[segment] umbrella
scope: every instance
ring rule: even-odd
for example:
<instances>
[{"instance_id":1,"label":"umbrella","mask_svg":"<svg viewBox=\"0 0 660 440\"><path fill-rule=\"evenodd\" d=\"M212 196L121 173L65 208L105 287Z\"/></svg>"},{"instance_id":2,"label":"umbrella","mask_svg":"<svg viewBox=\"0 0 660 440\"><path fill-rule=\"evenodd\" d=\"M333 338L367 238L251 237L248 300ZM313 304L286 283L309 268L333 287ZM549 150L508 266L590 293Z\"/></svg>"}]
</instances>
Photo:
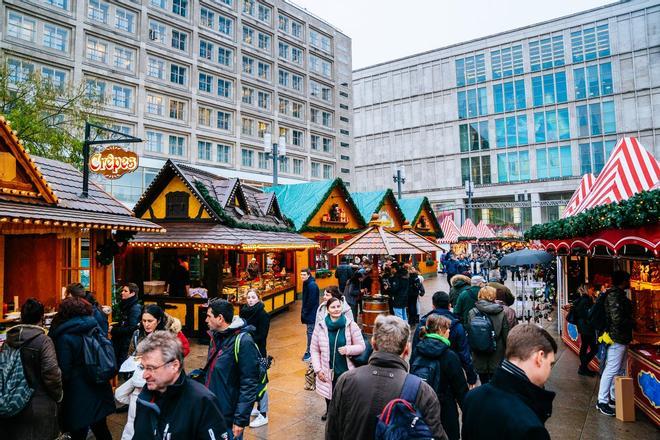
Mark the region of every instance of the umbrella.
<instances>
[{"instance_id":1,"label":"umbrella","mask_svg":"<svg viewBox=\"0 0 660 440\"><path fill-rule=\"evenodd\" d=\"M544 264L550 262L553 258L553 256L545 251L528 249L524 249L522 250L510 253L501 258L499 264L502 266L520 266L527 265Z\"/></svg>"}]
</instances>

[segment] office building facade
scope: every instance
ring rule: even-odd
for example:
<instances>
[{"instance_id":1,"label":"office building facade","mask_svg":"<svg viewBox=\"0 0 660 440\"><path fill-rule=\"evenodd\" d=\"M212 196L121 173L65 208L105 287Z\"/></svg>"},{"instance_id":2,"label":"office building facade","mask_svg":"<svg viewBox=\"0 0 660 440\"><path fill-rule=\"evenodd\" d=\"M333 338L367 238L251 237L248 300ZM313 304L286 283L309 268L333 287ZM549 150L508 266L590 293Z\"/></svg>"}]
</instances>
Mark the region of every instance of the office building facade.
<instances>
[{"instance_id":1,"label":"office building facade","mask_svg":"<svg viewBox=\"0 0 660 440\"><path fill-rule=\"evenodd\" d=\"M657 1L639 1L618 3L553 20L357 70L353 72L355 141L354 188L361 191L395 186L392 178L396 167L405 167L404 196L428 195L437 212L451 214L460 222L469 212L467 189L472 184L472 218L496 225L514 225L521 228L558 218L583 174L599 172L618 139L624 136L636 136L655 157L660 157L660 6Z\"/></svg>"},{"instance_id":2,"label":"office building facade","mask_svg":"<svg viewBox=\"0 0 660 440\"><path fill-rule=\"evenodd\" d=\"M264 152L264 135L269 132L276 143L280 135L286 137L286 156L279 161L280 182L288 183L340 176L350 181L352 135L351 40L336 28L292 3L279 0L4 0L0 9L4 27L0 47L11 76L17 81L34 72L58 85L84 84L88 95L102 102L103 114L111 128L144 139L143 144L125 145L139 154L141 165L138 171L115 181L102 181L106 188L122 201L132 206L167 158L187 162L227 177L239 177L257 184L272 182L272 162Z\"/></svg>"}]
</instances>

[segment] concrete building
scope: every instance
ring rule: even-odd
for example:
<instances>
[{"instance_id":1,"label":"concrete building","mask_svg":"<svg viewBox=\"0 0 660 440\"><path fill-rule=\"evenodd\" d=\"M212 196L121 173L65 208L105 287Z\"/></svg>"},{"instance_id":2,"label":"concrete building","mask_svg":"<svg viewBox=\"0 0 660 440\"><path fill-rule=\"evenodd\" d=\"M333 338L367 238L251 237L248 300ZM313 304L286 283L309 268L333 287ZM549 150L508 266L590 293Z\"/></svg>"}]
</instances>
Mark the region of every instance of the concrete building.
<instances>
[{"instance_id":1,"label":"concrete building","mask_svg":"<svg viewBox=\"0 0 660 440\"><path fill-rule=\"evenodd\" d=\"M526 229L531 224L557 219L583 173L599 172L616 142L621 136L636 136L656 157L660 157L660 4L656 1L635 0L618 3L353 71L355 142L355 163L354 190L363 191L396 186L393 180L394 169L403 165L406 175L404 196L428 195L437 212L453 213L458 222L466 215L468 200L465 182L473 183L473 220L496 224L513 224Z\"/></svg>"},{"instance_id":2,"label":"concrete building","mask_svg":"<svg viewBox=\"0 0 660 440\"><path fill-rule=\"evenodd\" d=\"M126 146L140 154L141 169L116 181L102 181L116 197L132 206L167 158L188 162L228 177L239 177L258 184L271 182L272 164L264 153L263 140L265 133L271 133L274 141L282 134L287 140L286 158L279 163L281 183L340 177L350 181L352 138L351 39L336 28L292 3L280 0L4 0L0 7L3 29L0 40L0 50L16 81L34 71L58 84L86 84L88 94L103 101L104 114L112 128L142 138L145 143Z\"/></svg>"}]
</instances>

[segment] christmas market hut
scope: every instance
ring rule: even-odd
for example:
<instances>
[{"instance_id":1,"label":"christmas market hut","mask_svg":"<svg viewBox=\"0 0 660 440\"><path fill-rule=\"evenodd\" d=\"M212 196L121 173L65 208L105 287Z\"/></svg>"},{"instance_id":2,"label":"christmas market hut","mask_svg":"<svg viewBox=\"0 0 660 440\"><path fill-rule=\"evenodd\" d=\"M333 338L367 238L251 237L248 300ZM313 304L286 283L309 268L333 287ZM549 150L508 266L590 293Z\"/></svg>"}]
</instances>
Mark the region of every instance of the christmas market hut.
<instances>
[{"instance_id":1,"label":"christmas market hut","mask_svg":"<svg viewBox=\"0 0 660 440\"><path fill-rule=\"evenodd\" d=\"M244 184L238 179L228 179L198 168L168 160L133 208L136 216L163 225L168 231L164 234L140 233L134 238L117 269L118 277L145 286L145 303L154 302L165 307L174 316L178 317L189 332L203 330L206 298L223 297L233 302L237 307L245 302L248 289L258 290L268 312L275 312L295 301L295 285L298 269L296 252L316 248L316 243L296 233L282 212L275 196Z\"/></svg>"},{"instance_id":2,"label":"christmas market hut","mask_svg":"<svg viewBox=\"0 0 660 440\"><path fill-rule=\"evenodd\" d=\"M327 252L332 249L340 243L350 238L365 227L365 221L342 180L338 178L333 180L317 181L297 184L281 185L269 188L264 188L264 192L275 194L284 215L292 221L295 231L319 244L319 248L310 248L306 254L301 252L297 254L299 268L311 267L320 289L337 284L337 280L334 276L334 272L339 262L338 258ZM302 285L299 279L298 291L302 291Z\"/></svg>"},{"instance_id":3,"label":"christmas market hut","mask_svg":"<svg viewBox=\"0 0 660 440\"><path fill-rule=\"evenodd\" d=\"M406 220L412 228L413 232L430 240L434 243L436 239L443 236L441 228L436 216L427 197L401 199L397 200L398 203ZM437 252L433 251L428 254L426 259L419 264L419 271L424 276L437 276ZM436 251L442 251L441 247ZM404 227L403 231L409 229Z\"/></svg>"},{"instance_id":4,"label":"christmas market hut","mask_svg":"<svg viewBox=\"0 0 660 440\"><path fill-rule=\"evenodd\" d=\"M123 205L94 183L90 183L87 197L81 197L83 175L71 165L54 160L30 156L4 117L0 116L0 299L8 316L3 314L2 319L15 320L20 316L19 306L29 297L35 297L43 303L47 311L53 311L61 303L65 286L71 283L81 283L94 294L100 304L110 306L112 302L112 261L134 233L149 231L158 234L163 228L147 220L137 218Z\"/></svg>"},{"instance_id":5,"label":"christmas market hut","mask_svg":"<svg viewBox=\"0 0 660 440\"><path fill-rule=\"evenodd\" d=\"M391 189L381 190L383 191L361 192L352 192L351 196L355 202L363 218L369 220L373 214L377 214L380 222L390 232L396 233L401 230L406 219L398 202Z\"/></svg>"}]
</instances>

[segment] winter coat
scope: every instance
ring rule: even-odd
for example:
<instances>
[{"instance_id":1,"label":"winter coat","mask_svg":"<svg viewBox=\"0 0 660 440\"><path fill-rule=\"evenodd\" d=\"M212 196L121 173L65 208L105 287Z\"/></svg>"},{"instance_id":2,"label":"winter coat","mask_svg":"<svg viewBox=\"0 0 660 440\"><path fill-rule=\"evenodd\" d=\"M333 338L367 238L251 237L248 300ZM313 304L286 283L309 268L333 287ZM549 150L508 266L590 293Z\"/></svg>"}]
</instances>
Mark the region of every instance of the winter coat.
<instances>
[{"instance_id":1,"label":"winter coat","mask_svg":"<svg viewBox=\"0 0 660 440\"><path fill-rule=\"evenodd\" d=\"M495 303L503 306L503 308L509 328L510 331L518 322L515 310L508 306L502 301L496 299Z\"/></svg>"},{"instance_id":2,"label":"winter coat","mask_svg":"<svg viewBox=\"0 0 660 440\"><path fill-rule=\"evenodd\" d=\"M254 331L252 334L253 339L259 348L261 356L265 358L267 355L267 340L270 324L270 315L265 311L264 302L259 302L252 306L244 305L240 310L240 316L247 325L254 327Z\"/></svg>"},{"instance_id":3,"label":"winter coat","mask_svg":"<svg viewBox=\"0 0 660 440\"><path fill-rule=\"evenodd\" d=\"M325 372L326 378L330 378L330 361L331 357L328 330L325 319L321 319L316 323L311 342L310 349L312 365L315 373L317 374L321 371ZM352 320L347 320L345 330L344 328L346 343L347 355L347 362L349 370L356 368L349 356L356 356L361 354L366 348L359 326ZM332 399L332 381L326 382L322 381L316 375L316 392L323 397L327 399Z\"/></svg>"},{"instance_id":4,"label":"winter coat","mask_svg":"<svg viewBox=\"0 0 660 440\"><path fill-rule=\"evenodd\" d=\"M503 301L504 304L510 307L514 304L515 298L513 294L509 288L503 284L496 282L488 282L487 285L496 289L497 293L497 298Z\"/></svg>"},{"instance_id":5,"label":"winter coat","mask_svg":"<svg viewBox=\"0 0 660 440\"><path fill-rule=\"evenodd\" d=\"M250 423L250 414L257 397L260 379L259 374L259 352L251 335L254 331L254 327L246 325L242 318L235 316L230 326L225 331L210 331L211 340L208 352L207 361L208 365L206 385L213 393L217 397L220 410L228 426L235 425L245 427ZM235 358L235 342L238 334L242 334L238 348L238 363Z\"/></svg>"},{"instance_id":6,"label":"winter coat","mask_svg":"<svg viewBox=\"0 0 660 440\"><path fill-rule=\"evenodd\" d=\"M455 307L461 292L465 289L470 287L470 278L464 275L458 275L452 276L451 283L452 286L449 293L449 300L452 307Z\"/></svg>"},{"instance_id":7,"label":"winter coat","mask_svg":"<svg viewBox=\"0 0 660 440\"><path fill-rule=\"evenodd\" d=\"M517 376L500 367L496 371L490 382L474 389L467 393L462 409L463 417L462 440L550 440L550 436L544 426L545 421L550 417L555 393L548 391L533 384L525 378Z\"/></svg>"},{"instance_id":8,"label":"winter coat","mask_svg":"<svg viewBox=\"0 0 660 440\"><path fill-rule=\"evenodd\" d=\"M96 320L97 321L102 332L107 338L109 330L108 316L102 311L101 306L96 300L90 293L86 293L85 298L93 307L93 315Z\"/></svg>"},{"instance_id":9,"label":"winter coat","mask_svg":"<svg viewBox=\"0 0 660 440\"><path fill-rule=\"evenodd\" d=\"M120 312L117 320L118 324L113 326L111 330L112 340L115 349L117 360L117 364L120 365L127 358L131 337L137 328L140 322L142 307L138 301L137 294L125 300L121 299L120 306Z\"/></svg>"},{"instance_id":10,"label":"winter coat","mask_svg":"<svg viewBox=\"0 0 660 440\"><path fill-rule=\"evenodd\" d=\"M26 407L13 417L0 420L0 430L5 438L11 439L40 440L50 440L58 435L59 431L57 415L57 403L62 400L63 394L61 372L57 362L55 347L51 339L47 336L43 328L35 325L18 325L11 328L7 333L7 339L5 343L9 346L20 351L21 359L25 376L28 384L34 391L32 396Z\"/></svg>"},{"instance_id":11,"label":"winter coat","mask_svg":"<svg viewBox=\"0 0 660 440\"><path fill-rule=\"evenodd\" d=\"M591 308L594 304L593 300L588 294L582 294L573 304L573 312L578 330L579 333L583 335L595 336L595 332L588 319L588 315Z\"/></svg>"},{"instance_id":12,"label":"winter coat","mask_svg":"<svg viewBox=\"0 0 660 440\"><path fill-rule=\"evenodd\" d=\"M62 422L65 431L73 431L85 428L115 412L115 405L110 382L99 384L94 383L87 378L83 356L83 345L82 336L98 325L97 320L92 316L77 316L61 323L50 335L55 344L59 367L62 372L63 385Z\"/></svg>"},{"instance_id":13,"label":"winter coat","mask_svg":"<svg viewBox=\"0 0 660 440\"><path fill-rule=\"evenodd\" d=\"M468 315L469 311L473 309L478 299L478 293L480 290L480 286L471 286L462 291L459 296L456 303L453 308L453 313L457 315L463 324L468 323Z\"/></svg>"},{"instance_id":14,"label":"winter coat","mask_svg":"<svg viewBox=\"0 0 660 440\"><path fill-rule=\"evenodd\" d=\"M345 288L346 283L350 280L354 272L353 268L348 264L342 263L338 265L335 271L335 277L338 281L339 288L342 293Z\"/></svg>"},{"instance_id":15,"label":"winter coat","mask_svg":"<svg viewBox=\"0 0 660 440\"><path fill-rule=\"evenodd\" d=\"M444 264L445 265L446 273L449 275L454 275L458 273L459 273L459 264L457 260L450 258L448 258Z\"/></svg>"},{"instance_id":16,"label":"winter coat","mask_svg":"<svg viewBox=\"0 0 660 440\"><path fill-rule=\"evenodd\" d=\"M357 280L357 284L350 280L346 283L346 287L342 290L345 299L349 306L356 306L360 298L361 290L360 282Z\"/></svg>"},{"instance_id":17,"label":"winter coat","mask_svg":"<svg viewBox=\"0 0 660 440\"><path fill-rule=\"evenodd\" d=\"M345 317L347 321L353 321L355 320L353 316L352 310L345 297L342 297L342 313ZM326 302L322 302L319 306L317 310L316 319L315 324L316 324L323 320L328 314L326 304Z\"/></svg>"},{"instance_id":18,"label":"winter coat","mask_svg":"<svg viewBox=\"0 0 660 440\"><path fill-rule=\"evenodd\" d=\"M390 278L390 295L392 299L392 308L406 308L408 303L409 277L407 276L402 276L396 275Z\"/></svg>"},{"instance_id":19,"label":"winter coat","mask_svg":"<svg viewBox=\"0 0 660 440\"><path fill-rule=\"evenodd\" d=\"M124 404L128 404L129 406L127 421L123 430L121 440L132 440L134 433L134 423L136 411L137 399L143 388L146 382L143 377L144 370L140 368L135 369L130 379L125 382L115 390L114 396L117 401Z\"/></svg>"},{"instance_id":20,"label":"winter coat","mask_svg":"<svg viewBox=\"0 0 660 440\"><path fill-rule=\"evenodd\" d=\"M509 327L504 310L502 305L483 300L480 300L475 303L475 307L468 312L468 318L466 327L469 333L471 320L475 317L477 310L490 318L495 332L496 340L496 350L492 353L473 352L472 354L475 370L480 374L492 374L499 366L504 358L507 337L509 331Z\"/></svg>"},{"instance_id":21,"label":"winter coat","mask_svg":"<svg viewBox=\"0 0 660 440\"><path fill-rule=\"evenodd\" d=\"M316 314L319 304L320 292L314 278L310 276L308 279L303 282L301 321L304 324L315 324Z\"/></svg>"},{"instance_id":22,"label":"winter coat","mask_svg":"<svg viewBox=\"0 0 660 440\"><path fill-rule=\"evenodd\" d=\"M167 330L176 335L182 345L184 357L188 355L190 351L190 344L186 337L181 330L182 328L180 320L165 313L164 318L163 330ZM134 331L129 344L128 355L136 355L138 345L147 335L143 328L140 325L137 330Z\"/></svg>"},{"instance_id":23,"label":"winter coat","mask_svg":"<svg viewBox=\"0 0 660 440\"><path fill-rule=\"evenodd\" d=\"M328 417L326 425L326 440L374 439L377 418L390 400L400 397L408 369L408 363L398 355L375 351L369 359L369 364L349 371L339 378L328 411ZM437 395L430 385L421 382L415 403L415 405L437 440L447 438L441 423L440 406Z\"/></svg>"},{"instance_id":24,"label":"winter coat","mask_svg":"<svg viewBox=\"0 0 660 440\"><path fill-rule=\"evenodd\" d=\"M174 385L168 386L165 392L161 394L144 387L138 397L134 425L135 433L133 439L159 439L164 437L165 429L171 435L171 439L210 440L226 439L227 431L231 426L224 419L220 411L217 397L202 385L186 377L186 373L182 371ZM158 431L154 436L154 429Z\"/></svg>"},{"instance_id":25,"label":"winter coat","mask_svg":"<svg viewBox=\"0 0 660 440\"><path fill-rule=\"evenodd\" d=\"M451 344L450 348L458 355L467 378L468 383L472 384L476 383L477 377L473 364L471 352L464 326L460 322L457 316L447 309L435 309L423 316L413 335L412 346L412 354L410 360L411 364L417 355L416 351L416 347L420 340L419 333L421 327L425 326L427 318L433 314L441 315L451 321L449 340Z\"/></svg>"},{"instance_id":26,"label":"winter coat","mask_svg":"<svg viewBox=\"0 0 660 440\"><path fill-rule=\"evenodd\" d=\"M633 311L632 302L627 297L625 291L617 287L612 287L605 292L605 305L607 328L610 338L615 342L621 344L629 344L632 340L632 334L635 323L633 316Z\"/></svg>"}]
</instances>

